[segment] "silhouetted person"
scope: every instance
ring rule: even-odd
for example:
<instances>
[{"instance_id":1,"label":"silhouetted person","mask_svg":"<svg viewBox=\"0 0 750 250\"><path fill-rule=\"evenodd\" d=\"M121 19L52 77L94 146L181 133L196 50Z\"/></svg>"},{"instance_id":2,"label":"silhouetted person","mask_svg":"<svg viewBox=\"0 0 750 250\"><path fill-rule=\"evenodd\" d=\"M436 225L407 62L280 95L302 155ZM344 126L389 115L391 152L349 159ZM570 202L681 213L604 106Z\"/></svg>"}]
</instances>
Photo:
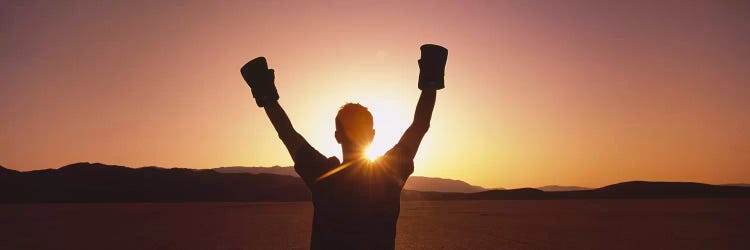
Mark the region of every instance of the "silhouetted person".
<instances>
[{"instance_id":1,"label":"silhouetted person","mask_svg":"<svg viewBox=\"0 0 750 250\"><path fill-rule=\"evenodd\" d=\"M422 90L412 123L395 146L382 156L371 162L365 156L365 152L374 138L373 117L366 108L358 104L348 103L341 107L335 119L336 128L335 137L343 152L343 162L335 157L327 158L312 147L300 134L296 132L284 111L277 101L279 97L274 84L274 70L268 69L265 58L259 57L247 63L240 69L244 79L250 86L257 105L264 108L273 125L294 161L296 171L302 178L312 193L314 209L311 249L394 249L395 243L396 225L400 209L400 195L403 185L414 169L413 160L423 137L428 130L436 97L436 90L444 88L444 70L447 57L447 50L440 46L427 44L421 47L422 57L419 61L420 73L418 86Z\"/></svg>"}]
</instances>

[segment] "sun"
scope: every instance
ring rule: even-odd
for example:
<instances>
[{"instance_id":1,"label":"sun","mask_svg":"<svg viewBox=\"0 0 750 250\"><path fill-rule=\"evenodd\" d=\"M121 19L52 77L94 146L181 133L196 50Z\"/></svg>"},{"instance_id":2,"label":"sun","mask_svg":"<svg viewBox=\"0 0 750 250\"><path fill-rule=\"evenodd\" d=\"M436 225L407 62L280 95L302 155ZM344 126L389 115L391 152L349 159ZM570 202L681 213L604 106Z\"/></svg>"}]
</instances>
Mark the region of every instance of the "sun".
<instances>
[{"instance_id":1,"label":"sun","mask_svg":"<svg viewBox=\"0 0 750 250\"><path fill-rule=\"evenodd\" d=\"M385 102L378 102L380 103L375 103L368 108L373 115L374 121L375 136L372 143L365 152L366 157L372 161L383 155L397 143L409 124L410 118L407 111L399 110L400 106Z\"/></svg>"},{"instance_id":2,"label":"sun","mask_svg":"<svg viewBox=\"0 0 750 250\"><path fill-rule=\"evenodd\" d=\"M366 151L365 154L366 158L370 161L374 161L383 154L385 153L381 153L380 150L373 148L375 147L370 146Z\"/></svg>"},{"instance_id":3,"label":"sun","mask_svg":"<svg viewBox=\"0 0 750 250\"><path fill-rule=\"evenodd\" d=\"M418 97L411 96L404 98L394 94L394 92L398 93L401 89L386 90L382 89L367 89L356 93L351 97L346 98L341 101L334 101L330 106L340 107L341 103L351 102L358 103L366 107L373 116L373 128L375 132L374 138L371 144L365 151L365 158L372 161L383 155L389 150L395 146L411 123L414 113L414 104ZM328 154L335 155L343 157L340 145L333 140L329 140L329 135L333 136L335 128L330 123L321 125L315 125L320 128L320 134L325 134L324 140L329 143L322 147L321 152ZM379 84L371 83L368 82L367 86L380 86ZM332 116L331 121L336 113L331 111ZM314 119L308 119L311 121L318 121ZM394 82L400 79L393 79Z\"/></svg>"}]
</instances>

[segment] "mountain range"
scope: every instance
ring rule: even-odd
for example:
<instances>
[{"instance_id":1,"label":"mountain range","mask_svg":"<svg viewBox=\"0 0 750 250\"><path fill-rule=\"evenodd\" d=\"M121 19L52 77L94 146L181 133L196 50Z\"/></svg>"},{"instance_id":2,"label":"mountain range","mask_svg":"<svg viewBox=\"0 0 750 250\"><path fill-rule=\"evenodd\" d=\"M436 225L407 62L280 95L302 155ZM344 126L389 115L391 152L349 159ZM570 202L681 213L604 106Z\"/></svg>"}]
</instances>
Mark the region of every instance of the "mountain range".
<instances>
[{"instance_id":1,"label":"mountain range","mask_svg":"<svg viewBox=\"0 0 750 250\"><path fill-rule=\"evenodd\" d=\"M504 190L504 188L494 188L490 189L470 184L460 180L449 179L434 177L410 176L404 186L405 189L419 191L448 192L467 193L471 193L492 190ZM223 173L245 173L258 174L262 173L284 175L299 177L292 167L283 167L279 166L267 167L256 167L232 166L230 167L224 167L214 168L213 170ZM576 191L593 189L588 187L572 186L548 185L547 186L537 187L536 189L553 192L558 191Z\"/></svg>"},{"instance_id":2,"label":"mountain range","mask_svg":"<svg viewBox=\"0 0 750 250\"><path fill-rule=\"evenodd\" d=\"M419 191L451 192L468 193L486 191L486 189L480 186L471 185L463 181L458 180L430 177L414 176L410 176L404 185L404 189ZM213 170L222 173L231 173L270 174L274 174L299 177L293 167L282 167L278 166L270 167L253 167L234 166L230 167L226 167L214 168Z\"/></svg>"},{"instance_id":3,"label":"mountain range","mask_svg":"<svg viewBox=\"0 0 750 250\"><path fill-rule=\"evenodd\" d=\"M202 170L179 168L168 169L156 167L133 168L97 163L75 163L56 169L50 169L22 172L0 167L0 203L23 202L171 202L194 201L307 201L311 199L310 193L301 179L292 175L259 173L251 173L248 169L234 167ZM714 185L689 182L658 182L632 181L610 185L601 188L571 191L547 191L531 188L503 190L490 190L464 193L452 192L421 191L405 189L402 193L402 200L463 200L468 199L487 200L516 199L606 199L681 198L750 198L750 187ZM272 171L286 171L282 166ZM454 179L446 183L456 183ZM440 181L446 179L432 178Z\"/></svg>"},{"instance_id":4,"label":"mountain range","mask_svg":"<svg viewBox=\"0 0 750 250\"><path fill-rule=\"evenodd\" d=\"M568 186L550 185L546 185L548 186L537 187L536 189L549 192L568 191L576 191L589 190L593 188L591 188L576 186Z\"/></svg>"}]
</instances>

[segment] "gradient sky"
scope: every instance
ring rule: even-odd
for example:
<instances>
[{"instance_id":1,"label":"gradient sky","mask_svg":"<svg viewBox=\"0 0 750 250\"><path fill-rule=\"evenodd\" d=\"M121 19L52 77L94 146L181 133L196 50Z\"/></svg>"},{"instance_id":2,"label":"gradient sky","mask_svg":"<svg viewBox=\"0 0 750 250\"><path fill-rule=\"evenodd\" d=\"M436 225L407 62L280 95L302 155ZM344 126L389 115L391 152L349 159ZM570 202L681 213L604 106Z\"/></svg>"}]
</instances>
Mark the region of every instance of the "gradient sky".
<instances>
[{"instance_id":1,"label":"gradient sky","mask_svg":"<svg viewBox=\"0 0 750 250\"><path fill-rule=\"evenodd\" d=\"M712 183L750 182L750 4L745 1L539 1L372 2L366 3L299 1L193 1L1 1L0 6L0 165L17 170L56 168L69 163L84 161L133 166L208 168L234 165L257 166L291 165L291 160L261 108L257 108L238 68L256 56L265 56L275 71L280 100L298 131L325 155L341 155L333 136L335 111L346 102L360 102L374 112L376 136L372 150L381 152L394 144L410 122L419 93L417 86L419 45L432 42L449 48L445 90L440 91L431 127L416 158L415 175L460 179L479 186L508 188L554 184L596 187L626 180L694 181Z\"/></svg>"}]
</instances>

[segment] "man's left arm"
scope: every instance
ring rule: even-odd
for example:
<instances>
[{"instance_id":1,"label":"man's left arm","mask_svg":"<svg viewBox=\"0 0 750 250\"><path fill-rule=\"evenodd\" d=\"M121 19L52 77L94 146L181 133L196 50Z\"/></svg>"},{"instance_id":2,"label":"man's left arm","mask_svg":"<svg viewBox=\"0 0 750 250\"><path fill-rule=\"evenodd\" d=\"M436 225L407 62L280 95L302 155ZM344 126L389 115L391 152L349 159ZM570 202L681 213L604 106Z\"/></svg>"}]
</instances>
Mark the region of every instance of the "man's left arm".
<instances>
[{"instance_id":1,"label":"man's left arm","mask_svg":"<svg viewBox=\"0 0 750 250\"><path fill-rule=\"evenodd\" d=\"M430 126L430 122L436 100L436 90L428 90L422 90L419 99L414 116L414 120L399 140L399 146L402 147L402 155L410 159L414 158L423 138Z\"/></svg>"},{"instance_id":2,"label":"man's left arm","mask_svg":"<svg viewBox=\"0 0 750 250\"><path fill-rule=\"evenodd\" d=\"M438 45L426 44L420 47L422 58L418 61L420 72L418 86L422 91L416 108L413 122L403 135L397 146L401 152L401 156L410 159L414 158L424 136L430 127L430 123L436 100L436 91L444 88L444 76L445 66L447 59L447 49Z\"/></svg>"}]
</instances>

